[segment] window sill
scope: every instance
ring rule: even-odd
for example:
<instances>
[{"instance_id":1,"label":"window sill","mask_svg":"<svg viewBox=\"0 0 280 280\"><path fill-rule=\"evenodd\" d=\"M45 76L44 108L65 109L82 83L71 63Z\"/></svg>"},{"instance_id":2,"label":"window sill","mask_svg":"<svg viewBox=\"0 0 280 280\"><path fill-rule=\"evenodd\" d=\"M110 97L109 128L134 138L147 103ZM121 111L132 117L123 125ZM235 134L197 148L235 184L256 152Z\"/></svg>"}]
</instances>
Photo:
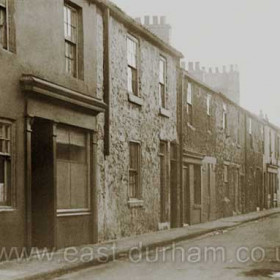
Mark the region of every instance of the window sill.
<instances>
[{"instance_id":1,"label":"window sill","mask_svg":"<svg viewBox=\"0 0 280 280\"><path fill-rule=\"evenodd\" d=\"M197 128L193 127L188 121L187 126L194 131L196 131L196 129Z\"/></svg>"},{"instance_id":2,"label":"window sill","mask_svg":"<svg viewBox=\"0 0 280 280\"><path fill-rule=\"evenodd\" d=\"M144 206L144 202L145 201L134 198L131 198L128 200L128 204L129 208L139 208Z\"/></svg>"},{"instance_id":3,"label":"window sill","mask_svg":"<svg viewBox=\"0 0 280 280\"><path fill-rule=\"evenodd\" d=\"M10 207L0 206L0 213L3 212L13 212L17 209Z\"/></svg>"},{"instance_id":4,"label":"window sill","mask_svg":"<svg viewBox=\"0 0 280 280\"><path fill-rule=\"evenodd\" d=\"M160 115L164 117L169 118L171 117L171 112L168 110L162 107L160 107L159 111L159 115Z\"/></svg>"},{"instance_id":5,"label":"window sill","mask_svg":"<svg viewBox=\"0 0 280 280\"><path fill-rule=\"evenodd\" d=\"M137 104L135 105L142 106L143 104L143 99L137 96L132 93L128 92L128 100L132 103Z\"/></svg>"},{"instance_id":6,"label":"window sill","mask_svg":"<svg viewBox=\"0 0 280 280\"><path fill-rule=\"evenodd\" d=\"M201 209L203 207L199 204L194 204L193 207L193 209Z\"/></svg>"}]
</instances>

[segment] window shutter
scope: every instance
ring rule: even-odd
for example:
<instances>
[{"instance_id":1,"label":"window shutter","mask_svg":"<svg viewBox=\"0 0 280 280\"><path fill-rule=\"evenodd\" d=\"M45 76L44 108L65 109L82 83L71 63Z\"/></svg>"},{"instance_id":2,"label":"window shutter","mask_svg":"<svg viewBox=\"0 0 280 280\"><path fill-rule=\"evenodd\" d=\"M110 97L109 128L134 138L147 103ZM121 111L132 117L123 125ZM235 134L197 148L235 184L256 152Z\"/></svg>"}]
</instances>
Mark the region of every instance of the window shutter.
<instances>
[{"instance_id":1,"label":"window shutter","mask_svg":"<svg viewBox=\"0 0 280 280\"><path fill-rule=\"evenodd\" d=\"M10 52L16 53L16 32L14 16L15 14L15 9L14 0L8 0L8 29L9 38L8 47Z\"/></svg>"}]
</instances>

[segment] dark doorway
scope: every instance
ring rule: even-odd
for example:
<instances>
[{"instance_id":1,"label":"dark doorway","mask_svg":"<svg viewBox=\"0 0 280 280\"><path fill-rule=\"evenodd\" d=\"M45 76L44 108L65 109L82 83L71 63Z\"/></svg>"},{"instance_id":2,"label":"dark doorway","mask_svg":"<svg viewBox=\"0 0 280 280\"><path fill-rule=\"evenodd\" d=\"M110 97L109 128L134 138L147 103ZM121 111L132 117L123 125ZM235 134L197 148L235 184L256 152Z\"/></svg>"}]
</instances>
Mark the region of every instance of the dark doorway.
<instances>
[{"instance_id":1,"label":"dark doorway","mask_svg":"<svg viewBox=\"0 0 280 280\"><path fill-rule=\"evenodd\" d=\"M32 188L31 193L32 215L32 246L40 248L44 248L45 247L50 248L54 246L54 202L55 198L54 175L54 163L53 140L53 123L43 119L35 118L32 128L32 136L31 140L32 144Z\"/></svg>"}]
</instances>

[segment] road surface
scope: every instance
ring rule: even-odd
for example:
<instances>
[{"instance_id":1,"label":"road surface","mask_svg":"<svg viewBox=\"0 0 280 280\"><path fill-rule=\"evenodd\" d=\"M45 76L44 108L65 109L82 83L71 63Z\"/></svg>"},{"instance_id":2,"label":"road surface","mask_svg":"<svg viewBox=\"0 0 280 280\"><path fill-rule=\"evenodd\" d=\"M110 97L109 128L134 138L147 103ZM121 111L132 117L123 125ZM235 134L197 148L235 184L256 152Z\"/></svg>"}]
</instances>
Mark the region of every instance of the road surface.
<instances>
[{"instance_id":1,"label":"road surface","mask_svg":"<svg viewBox=\"0 0 280 280\"><path fill-rule=\"evenodd\" d=\"M151 252L140 255L140 253L136 250L133 255L104 264L88 268L69 274L54 278L52 279L59 280L132 280L154 280L197 279L201 280L206 279L280 279L280 214L253 222L248 223L227 231L213 233L194 239L171 245L164 248L158 248Z\"/></svg>"}]
</instances>

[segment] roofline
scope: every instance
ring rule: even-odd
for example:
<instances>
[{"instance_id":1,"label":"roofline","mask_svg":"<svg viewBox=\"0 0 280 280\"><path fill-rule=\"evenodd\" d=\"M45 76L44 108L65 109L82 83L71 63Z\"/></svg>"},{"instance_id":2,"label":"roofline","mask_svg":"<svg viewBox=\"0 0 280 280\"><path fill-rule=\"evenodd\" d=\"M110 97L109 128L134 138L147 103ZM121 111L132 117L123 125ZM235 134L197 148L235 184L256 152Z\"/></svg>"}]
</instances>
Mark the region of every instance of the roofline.
<instances>
[{"instance_id":1,"label":"roofline","mask_svg":"<svg viewBox=\"0 0 280 280\"><path fill-rule=\"evenodd\" d=\"M112 16L113 16L129 28L139 33L149 41L161 49L178 58L179 59L184 57L184 55L169 44L165 42L156 35L150 31L141 24L136 21L131 17L128 15L112 2L107 0L88 0L93 3L97 5L102 9L108 8L110 11Z\"/></svg>"},{"instance_id":2,"label":"roofline","mask_svg":"<svg viewBox=\"0 0 280 280\"><path fill-rule=\"evenodd\" d=\"M227 101L227 102L243 111L245 113L249 115L250 115L250 117L254 118L261 122L262 124L267 125L272 127L280 132L280 127L276 126L278 125L273 124L267 120L261 118L257 115L253 113L242 107L230 99L224 94L221 92L219 92L205 83L201 81L197 78L192 75L186 70L182 68L180 69L184 72L182 73L189 78L194 82L201 85L202 86L210 91L214 94L216 94L220 96Z\"/></svg>"}]
</instances>

